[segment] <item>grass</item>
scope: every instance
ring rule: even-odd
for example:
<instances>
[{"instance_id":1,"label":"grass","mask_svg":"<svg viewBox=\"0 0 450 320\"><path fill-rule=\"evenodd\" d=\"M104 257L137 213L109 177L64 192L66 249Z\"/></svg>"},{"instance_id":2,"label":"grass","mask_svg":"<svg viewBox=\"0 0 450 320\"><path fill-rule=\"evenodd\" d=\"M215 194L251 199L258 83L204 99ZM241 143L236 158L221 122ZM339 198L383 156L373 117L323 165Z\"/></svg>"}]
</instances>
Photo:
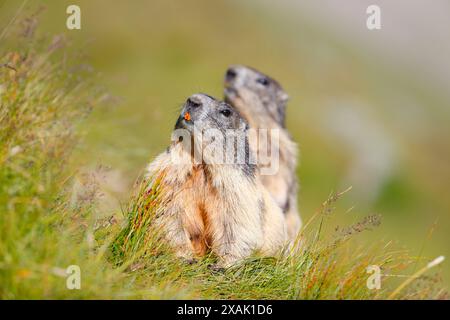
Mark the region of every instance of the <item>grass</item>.
<instances>
[{"instance_id":1,"label":"grass","mask_svg":"<svg viewBox=\"0 0 450 320\"><path fill-rule=\"evenodd\" d=\"M412 257L391 242L359 245L358 234L375 228L380 222L379 216L371 215L350 226L339 228L332 223L336 213L337 202L346 192L332 194L320 207L303 229L302 236L305 250L285 258L266 258L255 256L224 272L213 272L207 267L215 258L210 256L193 265L187 265L174 257L152 228L152 217L160 204L157 180L137 182L134 195L123 213L101 211L99 204L102 195L94 177L88 175L77 184L75 177L80 175L78 166L73 161L72 153L80 142L79 122L87 117L90 110L105 101L105 95L90 81L93 77L64 47L64 37L49 39L35 36L27 23L16 40L15 51L0 52L0 299L121 299L125 298L166 299L190 298L213 299L387 299L394 293L397 299L410 298L431 299L448 297L439 280L439 274L418 277L405 284L401 276L412 274L410 270L418 263L425 266L429 262L417 257ZM366 284L368 276L366 269L369 265L379 265L384 275L381 290L369 290ZM66 286L66 268L74 264L81 267L81 290L68 290Z\"/></svg>"}]
</instances>

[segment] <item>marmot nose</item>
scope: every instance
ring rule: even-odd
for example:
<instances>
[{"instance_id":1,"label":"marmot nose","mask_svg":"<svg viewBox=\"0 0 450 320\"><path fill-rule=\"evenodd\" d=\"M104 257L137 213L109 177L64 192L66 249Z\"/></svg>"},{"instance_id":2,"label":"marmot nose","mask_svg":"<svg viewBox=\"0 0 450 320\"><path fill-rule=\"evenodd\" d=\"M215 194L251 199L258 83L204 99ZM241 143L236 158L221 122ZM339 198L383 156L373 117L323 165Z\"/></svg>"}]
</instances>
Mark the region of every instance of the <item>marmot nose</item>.
<instances>
[{"instance_id":1,"label":"marmot nose","mask_svg":"<svg viewBox=\"0 0 450 320\"><path fill-rule=\"evenodd\" d=\"M237 75L237 71L235 69L231 68L229 68L226 73L226 77L225 75L226 81L231 81L235 79Z\"/></svg>"},{"instance_id":2,"label":"marmot nose","mask_svg":"<svg viewBox=\"0 0 450 320\"><path fill-rule=\"evenodd\" d=\"M186 106L191 109L196 109L202 106L202 102L198 97L194 96L188 98L186 102Z\"/></svg>"}]
</instances>

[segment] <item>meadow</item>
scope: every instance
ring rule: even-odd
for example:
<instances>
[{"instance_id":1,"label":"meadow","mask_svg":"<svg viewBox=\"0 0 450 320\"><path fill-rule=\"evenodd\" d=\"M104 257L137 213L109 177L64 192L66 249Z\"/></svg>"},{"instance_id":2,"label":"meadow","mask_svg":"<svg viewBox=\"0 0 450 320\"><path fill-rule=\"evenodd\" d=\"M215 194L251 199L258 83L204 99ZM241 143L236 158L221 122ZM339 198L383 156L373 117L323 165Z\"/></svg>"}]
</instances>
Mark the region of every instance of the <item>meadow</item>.
<instances>
[{"instance_id":1,"label":"meadow","mask_svg":"<svg viewBox=\"0 0 450 320\"><path fill-rule=\"evenodd\" d=\"M83 29L75 32L64 31L65 1L54 2L38 14L35 7L24 7L13 23L8 25L20 5L7 1L0 6L1 27L0 64L0 299L56 299L124 298L167 299L187 298L220 299L445 299L449 273L445 263L427 270L426 265L440 255L448 256L449 201L445 194L449 187L448 108L447 98L408 73L373 61L369 54L344 45L319 28L304 22L285 20L260 8L220 0L213 6L202 0L190 5L162 1L142 2L132 9L122 2L112 7L101 1L83 2ZM180 103L191 93L201 91L221 97L222 77L227 65L236 62L263 68L282 82L291 96L288 113L288 127L300 145L302 154L298 174L301 180L300 207L305 225L302 233L307 250L288 258L263 258L256 256L225 272L213 272L207 267L215 257L209 257L192 266L177 260L159 239L132 224L136 216L152 219L139 203L150 199L142 199L140 175L147 162L166 147ZM80 291L66 288L66 267L80 265L82 278ZM383 273L381 290L369 290L367 266L379 265ZM142 232L143 238L122 251L115 244L120 235L127 232ZM359 135L345 122L359 123L367 129L367 135ZM375 163L359 156L362 147ZM95 19L99 11L115 19ZM399 103L416 108L393 108ZM189 18L189 23L179 19L180 14ZM402 286L414 274L414 281Z\"/></svg>"}]
</instances>

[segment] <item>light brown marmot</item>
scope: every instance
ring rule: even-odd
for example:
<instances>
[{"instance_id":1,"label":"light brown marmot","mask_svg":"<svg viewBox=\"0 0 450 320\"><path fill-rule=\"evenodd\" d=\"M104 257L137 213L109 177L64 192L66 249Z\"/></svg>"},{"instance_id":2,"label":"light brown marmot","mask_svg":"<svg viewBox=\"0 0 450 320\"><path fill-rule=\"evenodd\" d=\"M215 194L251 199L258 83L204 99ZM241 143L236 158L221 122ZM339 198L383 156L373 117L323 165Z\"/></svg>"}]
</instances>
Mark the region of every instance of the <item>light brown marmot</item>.
<instances>
[{"instance_id":1,"label":"light brown marmot","mask_svg":"<svg viewBox=\"0 0 450 320\"><path fill-rule=\"evenodd\" d=\"M191 260L212 251L219 258L218 267L229 267L257 250L266 255L274 255L282 249L287 241L287 234L285 220L282 212L260 181L256 171L256 167L248 162L249 154L248 140L246 134L248 125L236 110L227 104L204 94L195 94L188 98L183 107L172 136L172 142L167 151L159 155L148 167L148 176L153 177L158 176L164 192L165 204L157 215L157 224L162 228L164 236L178 256ZM245 159L241 161L234 156L233 161L225 163L214 157L223 151L223 145L217 144L225 135L227 142L232 141L232 150L240 149Z\"/></svg>"},{"instance_id":2,"label":"light brown marmot","mask_svg":"<svg viewBox=\"0 0 450 320\"><path fill-rule=\"evenodd\" d=\"M271 144L272 139L276 137L272 129L278 129L279 141L279 170L265 175L262 171L266 165L258 162L258 166L262 183L268 190L285 215L289 237L292 241L298 234L301 224L297 201L298 183L296 172L298 149L288 132L285 125L285 115L288 96L277 81L262 73L252 68L239 65L229 66L225 76L225 100L238 110L247 121L252 129L267 129L270 137L269 142L262 140L253 130L250 135L250 147L256 154L270 154Z\"/></svg>"}]
</instances>

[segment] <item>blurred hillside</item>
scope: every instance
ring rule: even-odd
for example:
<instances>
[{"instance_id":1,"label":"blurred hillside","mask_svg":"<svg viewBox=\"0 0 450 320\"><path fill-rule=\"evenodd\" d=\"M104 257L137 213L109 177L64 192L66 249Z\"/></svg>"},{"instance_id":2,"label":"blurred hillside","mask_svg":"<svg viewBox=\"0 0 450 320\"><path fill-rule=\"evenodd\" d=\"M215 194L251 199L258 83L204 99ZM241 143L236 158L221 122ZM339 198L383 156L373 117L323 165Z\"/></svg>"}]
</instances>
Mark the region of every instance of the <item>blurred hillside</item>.
<instances>
[{"instance_id":1,"label":"blurred hillside","mask_svg":"<svg viewBox=\"0 0 450 320\"><path fill-rule=\"evenodd\" d=\"M76 1L82 11L82 30L70 31L65 28L66 8L72 1L32 1L21 9L22 1L0 1L0 31L4 29L18 11L18 19L42 5L47 9L37 18L41 29L49 34L62 33L67 36L71 50L83 53L90 65L85 68L103 84L114 97L112 107L96 109L84 127L87 142L77 152L78 163L88 168L102 164L112 167L108 185L116 208L127 198L130 186L149 160L166 147L180 105L188 95L199 91L222 97L222 77L227 66L236 63L252 65L279 80L291 97L288 112L288 127L301 149L301 160L298 174L301 180L300 208L305 221L331 192L353 186L352 197L343 205L352 209L342 223L355 221L365 214L375 212L383 215L383 223L380 229L360 241L372 241L382 236L397 240L418 255L430 257L441 255L450 256L450 198L446 196L450 187L450 100L444 81L449 77L447 53L450 30L438 27L431 30L437 47L442 41L442 50L422 50L413 44L428 44L419 40L428 38L427 31L419 28L404 51L403 34L391 31L405 28L403 24L426 23L431 26L441 20L433 18L435 14L440 16L442 7L429 6L426 17L419 19L397 20L395 14L408 12L391 5L386 10L386 31L393 37L385 37L365 29L365 9L344 11L283 1L273 8L273 3L254 1L243 4L237 1L132 1ZM0 46L9 45L0 39ZM345 20L353 21L349 28ZM446 267L447 282L450 273Z\"/></svg>"}]
</instances>

